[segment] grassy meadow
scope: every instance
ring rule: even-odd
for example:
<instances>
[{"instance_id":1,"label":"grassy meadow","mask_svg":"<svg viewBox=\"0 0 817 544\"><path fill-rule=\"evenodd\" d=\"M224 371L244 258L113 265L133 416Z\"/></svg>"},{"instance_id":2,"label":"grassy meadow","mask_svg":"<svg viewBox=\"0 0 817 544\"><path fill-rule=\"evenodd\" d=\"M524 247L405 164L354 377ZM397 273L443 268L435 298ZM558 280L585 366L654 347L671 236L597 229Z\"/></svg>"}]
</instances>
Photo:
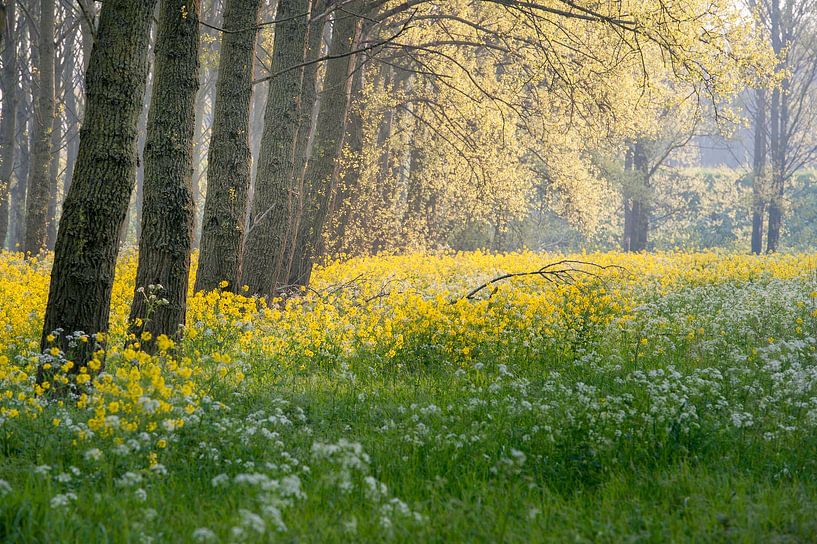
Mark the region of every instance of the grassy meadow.
<instances>
[{"instance_id":1,"label":"grassy meadow","mask_svg":"<svg viewBox=\"0 0 817 544\"><path fill-rule=\"evenodd\" d=\"M476 253L360 258L326 265L303 295L269 302L226 292L191 294L184 340L157 339L161 352L153 357L126 343L126 318L134 290L135 254L121 259L114 290L110 331L103 340L69 330L77 342L104 342L86 368L79 369L81 394L63 399L49 393L74 366L58 349L37 354L51 263L0 253L0 542L59 542L814 542L817 536L817 254L793 254L753 257L714 253L602 254L565 255L525 253L494 255ZM467 297L470 291L500 274L531 271L567 258L597 265L563 263L547 270L579 269L563 275L510 277ZM36 385L37 364L59 369L53 384Z\"/></svg>"}]
</instances>

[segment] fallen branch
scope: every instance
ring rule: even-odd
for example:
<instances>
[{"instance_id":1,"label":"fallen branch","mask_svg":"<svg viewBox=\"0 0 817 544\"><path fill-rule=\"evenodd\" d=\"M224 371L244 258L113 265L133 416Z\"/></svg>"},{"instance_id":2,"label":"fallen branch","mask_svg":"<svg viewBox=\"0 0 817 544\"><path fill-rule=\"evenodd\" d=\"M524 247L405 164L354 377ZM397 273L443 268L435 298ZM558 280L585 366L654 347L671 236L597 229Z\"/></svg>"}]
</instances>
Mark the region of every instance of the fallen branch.
<instances>
[{"instance_id":1,"label":"fallen branch","mask_svg":"<svg viewBox=\"0 0 817 544\"><path fill-rule=\"evenodd\" d=\"M564 259L546 265L534 271L507 273L496 277L484 283L473 289L464 296L451 301L452 305L461 300L473 300L480 292L489 287L494 286L488 299L492 298L499 288L498 283L513 278L529 276L538 276L551 283L558 284L575 284L574 274L582 274L596 278L600 278L599 274L573 266L576 265L589 266L601 272L612 269L627 271L624 267L617 265L602 265L595 263L572 259Z\"/></svg>"}]
</instances>

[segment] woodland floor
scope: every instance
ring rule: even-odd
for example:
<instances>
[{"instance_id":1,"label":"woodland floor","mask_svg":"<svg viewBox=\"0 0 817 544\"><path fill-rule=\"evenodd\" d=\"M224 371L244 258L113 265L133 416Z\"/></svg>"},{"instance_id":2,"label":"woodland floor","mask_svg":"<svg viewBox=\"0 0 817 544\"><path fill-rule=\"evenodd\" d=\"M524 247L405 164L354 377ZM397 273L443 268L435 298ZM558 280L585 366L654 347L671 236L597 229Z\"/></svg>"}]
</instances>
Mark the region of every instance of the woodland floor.
<instances>
[{"instance_id":1,"label":"woodland floor","mask_svg":"<svg viewBox=\"0 0 817 544\"><path fill-rule=\"evenodd\" d=\"M450 302L501 272L531 270L562 257L526 253L503 256L475 254L367 259L333 264L319 273L314 292L278 307L223 292L192 298L188 338L155 357L119 348L133 264L128 257L121 263L105 372L83 398L56 401L38 393L31 377L48 262L31 264L10 253L0 259L0 495L0 542L814 542L817 538L817 285L812 254L756 258L713 254L593 255L576 258L627 268L556 285L535 277L502 283L495 296ZM54 352L53 364L66 363Z\"/></svg>"}]
</instances>

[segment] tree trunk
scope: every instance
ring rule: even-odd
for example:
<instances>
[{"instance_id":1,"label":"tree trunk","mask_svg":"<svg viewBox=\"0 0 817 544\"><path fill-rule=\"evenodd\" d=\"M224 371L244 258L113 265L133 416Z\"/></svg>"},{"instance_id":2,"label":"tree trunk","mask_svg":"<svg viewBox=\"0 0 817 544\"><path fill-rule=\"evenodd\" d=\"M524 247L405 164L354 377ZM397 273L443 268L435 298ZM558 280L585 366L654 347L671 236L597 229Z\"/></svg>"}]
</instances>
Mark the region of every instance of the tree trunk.
<instances>
[{"instance_id":1,"label":"tree trunk","mask_svg":"<svg viewBox=\"0 0 817 544\"><path fill-rule=\"evenodd\" d=\"M307 28L307 16L297 17L308 12L309 0L280 0L276 18L286 21L276 27L273 57L272 72L284 72L270 80L267 101L251 217L244 252L242 283L247 285L252 294L272 295L277 288L282 261L285 237L289 220L289 197L294 169L294 148L297 137L300 95L303 70L294 69L283 71L303 63Z\"/></svg>"},{"instance_id":2,"label":"tree trunk","mask_svg":"<svg viewBox=\"0 0 817 544\"><path fill-rule=\"evenodd\" d=\"M39 74L38 90L34 110L34 131L32 149L32 162L29 179L26 212L26 227L24 251L36 255L44 248L46 241L49 197L50 193L51 133L55 109L54 103L55 89L55 47L54 42L55 20L55 0L40 0L39 34L38 38L39 62L37 66Z\"/></svg>"},{"instance_id":3,"label":"tree trunk","mask_svg":"<svg viewBox=\"0 0 817 544\"><path fill-rule=\"evenodd\" d=\"M337 253L348 252L352 249L347 242L347 231L349 227L358 217L358 201L360 177L360 171L365 142L364 136L363 101L364 69L360 58L358 60L352 86L345 139L345 148L350 159L347 163L338 184L337 196L334 200L334 209L332 213L335 217L337 231L333 251Z\"/></svg>"},{"instance_id":4,"label":"tree trunk","mask_svg":"<svg viewBox=\"0 0 817 544\"><path fill-rule=\"evenodd\" d=\"M62 34L62 29L68 29L62 40L62 47L55 52L55 113L52 124L51 133L51 155L49 171L49 197L47 217L46 242L47 251L53 251L56 238L59 202L59 187L60 165L63 152L64 125L62 116L66 109L66 97L70 89L71 72L66 72L70 64L69 59L73 58L73 52L69 52L74 38L74 32L72 22L73 13L62 10L59 14L62 23L57 28Z\"/></svg>"},{"instance_id":5,"label":"tree trunk","mask_svg":"<svg viewBox=\"0 0 817 544\"><path fill-rule=\"evenodd\" d=\"M759 89L756 93L756 103L754 145L753 170L753 199L751 251L754 255L762 253L763 237L763 224L766 204L764 194L764 179L766 164L767 137L766 116L766 89Z\"/></svg>"},{"instance_id":6,"label":"tree trunk","mask_svg":"<svg viewBox=\"0 0 817 544\"><path fill-rule=\"evenodd\" d=\"M142 212L144 197L144 161L148 115L148 110L152 93L152 87L150 74L151 68L151 64L149 60L149 71L147 87L141 116L137 126L138 137L137 138L137 165L135 187L133 202L130 207L120 235L120 244L124 245L127 241L129 231L132 223L134 226L134 241L138 244L141 238L142 216Z\"/></svg>"},{"instance_id":7,"label":"tree trunk","mask_svg":"<svg viewBox=\"0 0 817 544\"><path fill-rule=\"evenodd\" d=\"M205 151L206 147L204 142L206 131L206 122L205 117L207 102L206 103L207 93L205 88L207 77L203 74L207 71L203 69L201 71L202 75L200 81L200 90L197 96L196 105L196 125L194 135L194 176L192 184L192 194L194 205L193 248L198 248L198 211L201 198L200 184L203 176L203 170Z\"/></svg>"},{"instance_id":8,"label":"tree trunk","mask_svg":"<svg viewBox=\"0 0 817 544\"><path fill-rule=\"evenodd\" d=\"M374 202L375 208L386 214L390 214L389 209L395 205L399 191L400 175L399 171L402 160L402 150L392 142L397 120L397 113L393 108L389 108L384 111L381 119L376 141L377 148L381 150L376 172L375 184L379 189L377 197ZM380 82L385 92L398 93L406 83L411 72L399 70L383 65L381 69ZM386 230L382 224L370 230L377 234L369 239L369 244L366 250L368 254L375 255L386 250L392 242L395 233Z\"/></svg>"},{"instance_id":9,"label":"tree trunk","mask_svg":"<svg viewBox=\"0 0 817 544\"><path fill-rule=\"evenodd\" d=\"M144 199L135 292L130 314L131 330L139 338L142 332L149 331L153 337L142 345L152 352L155 339L162 334L173 337L179 334L185 323L194 209L192 193L193 161L193 144L196 96L198 88L198 57L200 0L163 0L160 15L154 67L154 85L147 125L144 164ZM168 304L153 305L148 298L153 293ZM162 289L155 293L144 291L150 285L162 285Z\"/></svg>"},{"instance_id":10,"label":"tree trunk","mask_svg":"<svg viewBox=\"0 0 817 544\"><path fill-rule=\"evenodd\" d=\"M769 139L771 166L771 192L769 204L766 251L770 253L776 251L778 246L780 225L782 213L781 207L782 203L778 197L778 186L782 194L784 164L783 163L782 150L783 129L781 123L781 104L785 99L780 87L773 88L770 109L770 141ZM780 0L771 0L770 7L770 28L772 48L776 55L780 55L783 50L783 44L781 39Z\"/></svg>"},{"instance_id":11,"label":"tree trunk","mask_svg":"<svg viewBox=\"0 0 817 544\"><path fill-rule=\"evenodd\" d=\"M269 81L259 81L270 75L269 68L262 59L272 59L274 53L267 50L265 46L266 34L259 29L256 38L256 57L259 61L254 64L254 76L253 95L251 100L250 117L251 180L248 196L247 221L249 221L251 204L254 198L254 190L261 148ZM279 19L278 5L280 0L262 0L259 10L259 20ZM273 39L277 32L287 21L282 21L273 25Z\"/></svg>"},{"instance_id":12,"label":"tree trunk","mask_svg":"<svg viewBox=\"0 0 817 544\"><path fill-rule=\"evenodd\" d=\"M60 114L58 113L54 116L51 131L51 155L49 169L49 198L47 212L46 241L46 249L52 252L56 240L57 222L58 192L58 179L60 168L60 160L62 153L61 147L62 139L62 122Z\"/></svg>"},{"instance_id":13,"label":"tree trunk","mask_svg":"<svg viewBox=\"0 0 817 544\"><path fill-rule=\"evenodd\" d=\"M21 251L24 239L25 229L25 214L27 191L27 181L30 169L30 139L32 120L25 111L30 108L30 96L21 82L18 90L22 100L18 102L17 115L18 134L16 139L17 149L17 168L14 177L15 182L10 192L10 203L11 209L9 231L9 247L16 251Z\"/></svg>"},{"instance_id":14,"label":"tree trunk","mask_svg":"<svg viewBox=\"0 0 817 544\"><path fill-rule=\"evenodd\" d=\"M120 232L120 246L125 246L131 226L133 224L134 240L137 245L141 238L142 214L144 195L144 158L149 109L153 92L153 87L155 75L155 53L157 24L151 25L148 55L148 71L146 88L137 130L137 161L135 193L125 221ZM156 13L153 21L158 15Z\"/></svg>"},{"instance_id":15,"label":"tree trunk","mask_svg":"<svg viewBox=\"0 0 817 544\"><path fill-rule=\"evenodd\" d=\"M0 30L6 45L2 53L2 70L0 76L2 83L2 110L0 114L0 249L8 247L5 243L9 226L9 200L15 155L15 142L17 107L17 61L15 36L16 14L16 2L11 2L5 12L5 24Z\"/></svg>"},{"instance_id":16,"label":"tree trunk","mask_svg":"<svg viewBox=\"0 0 817 544\"><path fill-rule=\"evenodd\" d=\"M63 192L62 197L63 201L70 188L79 142L78 136L78 132L82 117L81 108L81 102L76 97L74 80L73 80L76 67L76 62L73 54L69 54L66 60L65 75L65 93L64 97L65 111L66 160L65 173L63 180Z\"/></svg>"},{"instance_id":17,"label":"tree trunk","mask_svg":"<svg viewBox=\"0 0 817 544\"><path fill-rule=\"evenodd\" d=\"M624 221L621 247L622 251L627 252L631 251L630 247L632 236L632 204L630 198L624 195L623 202Z\"/></svg>"},{"instance_id":18,"label":"tree trunk","mask_svg":"<svg viewBox=\"0 0 817 544\"><path fill-rule=\"evenodd\" d=\"M430 240L431 228L431 223L429 215L431 204L427 190L423 185L421 175L424 159L422 146L416 145L411 147L409 159L409 166L407 174L406 205L401 222L402 238L406 244L403 249L415 249L418 241L423 247L427 247ZM420 141L424 128L419 119L415 119L412 135L413 141ZM410 248L409 244L416 246Z\"/></svg>"},{"instance_id":19,"label":"tree trunk","mask_svg":"<svg viewBox=\"0 0 817 544\"><path fill-rule=\"evenodd\" d=\"M96 30L94 26L96 18L97 10L96 5L94 0L77 0L82 8L82 14L80 17L80 24L82 51L82 75L84 76L88 68Z\"/></svg>"},{"instance_id":20,"label":"tree trunk","mask_svg":"<svg viewBox=\"0 0 817 544\"><path fill-rule=\"evenodd\" d=\"M59 227L44 322L41 348L49 348L48 335L59 328L68 336L79 330L92 335L107 331L120 225L124 221L135 178L137 126L146 84L149 34L155 0L105 0L101 11L98 31L86 76L86 104L78 157L71 187L66 199ZM94 342L72 344L63 334L57 341L78 370L90 356ZM46 378L41 371L39 379Z\"/></svg>"},{"instance_id":21,"label":"tree trunk","mask_svg":"<svg viewBox=\"0 0 817 544\"><path fill-rule=\"evenodd\" d=\"M781 84L781 89L779 93L779 123L778 136L779 142L776 149L777 157L773 164L772 181L772 192L769 207L767 252L776 252L779 248L783 216L783 205L784 201L787 163L789 126L788 117L790 90L790 79L784 79Z\"/></svg>"},{"instance_id":22,"label":"tree trunk","mask_svg":"<svg viewBox=\"0 0 817 544\"><path fill-rule=\"evenodd\" d=\"M214 290L224 280L230 289L237 290L241 272L241 249L244 235L248 188L250 183L251 157L249 142L249 115L252 93L253 66L257 19L261 0L228 0L224 17L224 27L232 31L223 34L219 64L219 79L217 85L212 133L208 156L207 192L202 223L201 251L195 289L200 290Z\"/></svg>"},{"instance_id":23,"label":"tree trunk","mask_svg":"<svg viewBox=\"0 0 817 544\"><path fill-rule=\"evenodd\" d=\"M330 54L333 60L328 61L321 97L320 111L316 125L312 154L304 179L304 206L297 233L289 283L293 285L308 285L315 260L319 257L322 232L330 205L338 158L342 148L350 94L350 68L353 64L351 53L360 20L355 14L363 7L360 1L350 3L347 10L336 12Z\"/></svg>"},{"instance_id":24,"label":"tree trunk","mask_svg":"<svg viewBox=\"0 0 817 544\"><path fill-rule=\"evenodd\" d=\"M625 160L625 170L630 172L634 187L628 188L631 194L625 197L625 223L622 250L632 252L641 252L647 250L648 240L650 211L649 197L650 187L648 159L646 153L645 143L639 140L628 145L627 156Z\"/></svg>"},{"instance_id":25,"label":"tree trunk","mask_svg":"<svg viewBox=\"0 0 817 544\"><path fill-rule=\"evenodd\" d=\"M32 112L36 86L31 70L34 60L36 48L32 46L31 39L32 33L30 27L33 23L28 17L19 17L18 22L19 47L18 52L18 73L19 85L17 89L18 98L17 113L17 133L16 142L17 146L15 171L13 175L15 182L10 194L10 237L9 245L15 251L22 251L25 235L25 215L27 195L27 183L30 171L31 155L31 136L33 132L33 117Z\"/></svg>"},{"instance_id":26,"label":"tree trunk","mask_svg":"<svg viewBox=\"0 0 817 544\"><path fill-rule=\"evenodd\" d=\"M211 59L217 56L219 34L205 26L200 31L200 55L202 62L200 69L200 85L197 97L195 144L194 151L194 167L193 196L195 204L193 244L194 249L198 249L201 236L201 221L203 210L203 199L202 186L206 179L208 145L211 132L213 108L215 97L217 70L213 68ZM218 0L208 0L202 4L202 17L207 24L218 27L222 25L220 8Z\"/></svg>"},{"instance_id":27,"label":"tree trunk","mask_svg":"<svg viewBox=\"0 0 817 544\"><path fill-rule=\"evenodd\" d=\"M779 178L780 170L779 166L780 158L780 93L779 89L775 88L772 93L770 109L770 140L771 170L771 193L769 203L767 238L767 243L766 252L776 252L779 233L780 204L777 200L776 195L776 188L780 182Z\"/></svg>"},{"instance_id":28,"label":"tree trunk","mask_svg":"<svg viewBox=\"0 0 817 544\"><path fill-rule=\"evenodd\" d=\"M307 49L304 61L311 63L304 67L299 110L297 135L294 150L294 158L293 177L288 202L289 221L285 238L280 279L288 282L295 246L294 242L303 207L303 180L311 149L310 143L313 138L315 125L319 108L317 99L319 63L315 61L322 55L324 37L330 28L322 18L311 23L308 30ZM325 7L324 0L313 0L311 13L320 13Z\"/></svg>"},{"instance_id":29,"label":"tree trunk","mask_svg":"<svg viewBox=\"0 0 817 544\"><path fill-rule=\"evenodd\" d=\"M646 201L635 201L633 204L633 226L631 247L631 251L636 252L646 251L648 242L649 220L649 207Z\"/></svg>"},{"instance_id":30,"label":"tree trunk","mask_svg":"<svg viewBox=\"0 0 817 544\"><path fill-rule=\"evenodd\" d=\"M631 244L633 236L633 226L632 203L631 195L632 187L626 186L623 189L623 203L624 219L623 234L621 244L622 251L627 252L631 251ZM632 146L628 143L625 153L624 164L624 174L633 172L633 159ZM633 180L627 180L632 184Z\"/></svg>"},{"instance_id":31,"label":"tree trunk","mask_svg":"<svg viewBox=\"0 0 817 544\"><path fill-rule=\"evenodd\" d=\"M7 23L7 9L4 1L0 1L0 29L5 28ZM7 43L11 41L11 40L7 38L4 32L0 32L0 47L4 46L3 45L4 41Z\"/></svg>"},{"instance_id":32,"label":"tree trunk","mask_svg":"<svg viewBox=\"0 0 817 544\"><path fill-rule=\"evenodd\" d=\"M63 192L63 202L69 191L71 184L79 146L78 132L82 122L84 105L82 92L77 98L73 79L66 91L66 133L69 139L66 144L66 162ZM95 3L91 0L78 0L82 8L80 17L81 55L82 63L79 89L84 88L84 76L87 69L94 38L93 22L95 15ZM75 70L77 61L72 53L67 60L72 79Z\"/></svg>"},{"instance_id":33,"label":"tree trunk","mask_svg":"<svg viewBox=\"0 0 817 544\"><path fill-rule=\"evenodd\" d=\"M209 93L208 83L210 70L202 66L200 72L200 85L196 101L196 125L194 135L194 177L192 185L193 193L194 207L193 248L198 247L198 211L201 198L200 184L204 174L204 166L205 162L207 125L206 119L207 107L207 101Z\"/></svg>"},{"instance_id":34,"label":"tree trunk","mask_svg":"<svg viewBox=\"0 0 817 544\"><path fill-rule=\"evenodd\" d=\"M492 251L498 253L504 251L507 244L507 222L498 214L495 219L494 230L491 248Z\"/></svg>"}]
</instances>

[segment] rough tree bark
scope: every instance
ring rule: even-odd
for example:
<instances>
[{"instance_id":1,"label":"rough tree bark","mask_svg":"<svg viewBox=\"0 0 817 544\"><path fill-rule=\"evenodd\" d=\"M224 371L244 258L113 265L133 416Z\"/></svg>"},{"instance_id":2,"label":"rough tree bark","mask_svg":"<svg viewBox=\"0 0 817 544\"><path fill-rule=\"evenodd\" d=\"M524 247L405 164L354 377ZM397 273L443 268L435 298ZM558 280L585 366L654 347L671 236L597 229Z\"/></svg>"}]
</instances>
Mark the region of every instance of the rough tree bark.
<instances>
[{"instance_id":1,"label":"rough tree bark","mask_svg":"<svg viewBox=\"0 0 817 544\"><path fill-rule=\"evenodd\" d=\"M201 249L195 290L213 290L226 280L230 289L238 289L241 272L241 249L244 235L248 188L250 183L251 157L249 142L249 113L252 94L253 65L260 0L228 0L224 16L224 27L230 31L223 34L219 63L219 79L217 83L212 134L208 155L207 192L202 223Z\"/></svg>"},{"instance_id":2,"label":"rough tree bark","mask_svg":"<svg viewBox=\"0 0 817 544\"><path fill-rule=\"evenodd\" d=\"M146 330L154 337L142 345L145 350L153 351L157 335L177 336L185 322L193 227L194 204L192 194L193 160L193 141L195 121L195 104L198 87L198 57L200 0L163 0L159 18L158 35L155 49L154 84L148 117L144 161L144 199L135 292L130 314L131 330L138 337ZM152 284L164 287L156 295L167 300L167 304L151 307L147 297L151 294L140 290Z\"/></svg>"},{"instance_id":3,"label":"rough tree bark","mask_svg":"<svg viewBox=\"0 0 817 544\"><path fill-rule=\"evenodd\" d=\"M44 248L46 241L49 197L50 193L51 134L55 108L55 45L54 41L55 21L55 2L51 0L41 0L38 36L39 62L37 66L39 77L38 90L34 110L34 130L26 207L26 226L24 251L36 255Z\"/></svg>"},{"instance_id":4,"label":"rough tree bark","mask_svg":"<svg viewBox=\"0 0 817 544\"><path fill-rule=\"evenodd\" d=\"M17 103L17 64L16 43L14 37L16 21L16 2L11 2L5 10L5 24L0 30L6 45L2 53L2 69L0 76L3 91L2 104L2 110L0 114L0 248L4 248L9 225L9 194L11 186L15 154Z\"/></svg>"},{"instance_id":5,"label":"rough tree bark","mask_svg":"<svg viewBox=\"0 0 817 544\"><path fill-rule=\"evenodd\" d=\"M134 184L136 161L136 128L146 84L149 31L156 0L105 0L101 11L99 25L86 76L86 103L84 121L80 135L80 145L72 186L66 198L58 232L41 343L43 350L49 346L48 335L59 328L68 335L76 331L92 334L107 331L118 244L118 232L127 212L128 201ZM71 346L64 335L59 335L58 342L78 369L88 358L95 342L77 343L78 348Z\"/></svg>"},{"instance_id":6,"label":"rough tree bark","mask_svg":"<svg viewBox=\"0 0 817 544\"><path fill-rule=\"evenodd\" d=\"M294 151L294 159L293 176L288 200L289 210L289 221L285 238L281 279L288 282L293 254L295 247L294 242L303 207L303 181L310 154L315 125L319 109L317 93L318 87L318 71L319 63L315 61L321 56L325 34L327 35L331 25L326 24L324 17L311 22L308 30L307 47L305 58L308 64L304 67L303 80L299 102L300 106L297 124L298 128ZM311 13L320 13L325 7L325 0L313 0ZM331 39L327 36L327 42Z\"/></svg>"},{"instance_id":7,"label":"rough tree bark","mask_svg":"<svg viewBox=\"0 0 817 544\"><path fill-rule=\"evenodd\" d=\"M289 283L293 285L308 285L315 261L320 255L321 238L332 196L333 182L337 172L337 160L342 148L349 103L351 82L350 71L353 60L351 53L361 19L353 14L360 13L361 2L351 2L346 10L336 12L330 53L331 59L327 65L321 97L321 104L315 131L312 155L307 166L304 180L303 209L296 235Z\"/></svg>"},{"instance_id":8,"label":"rough tree bark","mask_svg":"<svg viewBox=\"0 0 817 544\"><path fill-rule=\"evenodd\" d=\"M280 0L276 17L284 21L276 27L273 53L272 72L284 72L271 79L269 85L254 196L245 246L242 280L252 294L272 295L276 289L282 264L285 237L289 220L289 197L294 169L294 147L297 136L300 94L303 70L289 69L303 63L308 23L306 14L309 6L309 0Z\"/></svg>"}]
</instances>

